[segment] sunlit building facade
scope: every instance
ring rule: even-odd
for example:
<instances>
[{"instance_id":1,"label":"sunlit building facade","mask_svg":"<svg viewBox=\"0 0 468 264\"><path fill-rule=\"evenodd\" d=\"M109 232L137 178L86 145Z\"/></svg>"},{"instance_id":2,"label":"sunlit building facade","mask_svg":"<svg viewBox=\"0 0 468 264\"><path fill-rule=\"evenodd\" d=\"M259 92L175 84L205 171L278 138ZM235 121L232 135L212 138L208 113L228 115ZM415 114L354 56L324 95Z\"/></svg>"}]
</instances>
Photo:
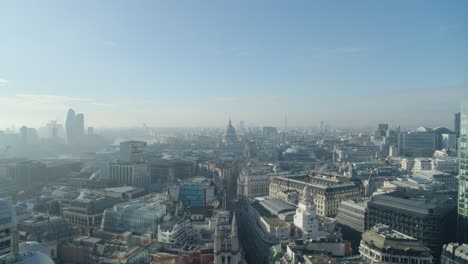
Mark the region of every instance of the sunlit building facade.
<instances>
[{"instance_id":1,"label":"sunlit building facade","mask_svg":"<svg viewBox=\"0 0 468 264\"><path fill-rule=\"evenodd\" d=\"M468 186L468 101L464 101L461 106L460 119L460 137L459 141L460 145L459 152L459 182L458 205L458 221L459 229L457 233L460 235L459 240L466 243L468 240L468 192L467 194Z\"/></svg>"}]
</instances>

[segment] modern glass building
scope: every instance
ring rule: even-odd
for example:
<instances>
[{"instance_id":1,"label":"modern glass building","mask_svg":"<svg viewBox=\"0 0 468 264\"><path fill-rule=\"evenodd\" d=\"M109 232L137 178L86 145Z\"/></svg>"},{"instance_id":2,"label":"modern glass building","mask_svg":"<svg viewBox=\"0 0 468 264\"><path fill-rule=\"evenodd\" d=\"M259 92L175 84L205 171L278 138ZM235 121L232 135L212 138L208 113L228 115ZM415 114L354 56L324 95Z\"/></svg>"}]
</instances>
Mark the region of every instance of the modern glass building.
<instances>
[{"instance_id":1,"label":"modern glass building","mask_svg":"<svg viewBox=\"0 0 468 264\"><path fill-rule=\"evenodd\" d=\"M459 237L460 242L467 243L468 241L468 176L468 99L462 103L461 107L460 118L460 127L459 150L459 177L458 210L458 223L459 227L458 231Z\"/></svg>"},{"instance_id":2,"label":"modern glass building","mask_svg":"<svg viewBox=\"0 0 468 264\"><path fill-rule=\"evenodd\" d=\"M156 235L158 225L166 214L166 207L165 205L155 201L133 200L127 202L115 205L110 209L106 209L104 212L103 219L101 225L103 231L114 233L120 233L128 231L141 235L146 234Z\"/></svg>"},{"instance_id":3,"label":"modern glass building","mask_svg":"<svg viewBox=\"0 0 468 264\"><path fill-rule=\"evenodd\" d=\"M194 206L204 206L205 204L205 187L202 185L198 185L184 184L180 186L180 199L184 204L188 204Z\"/></svg>"},{"instance_id":4,"label":"modern glass building","mask_svg":"<svg viewBox=\"0 0 468 264\"><path fill-rule=\"evenodd\" d=\"M409 133L400 133L398 139L398 145L399 151L401 156L416 157L430 157L434 154L436 147L436 139L435 135L431 130L424 128L419 128L413 132Z\"/></svg>"},{"instance_id":5,"label":"modern glass building","mask_svg":"<svg viewBox=\"0 0 468 264\"><path fill-rule=\"evenodd\" d=\"M13 235L15 223L15 215L8 201L0 199L0 263L11 263L14 258L13 245L14 247Z\"/></svg>"}]
</instances>

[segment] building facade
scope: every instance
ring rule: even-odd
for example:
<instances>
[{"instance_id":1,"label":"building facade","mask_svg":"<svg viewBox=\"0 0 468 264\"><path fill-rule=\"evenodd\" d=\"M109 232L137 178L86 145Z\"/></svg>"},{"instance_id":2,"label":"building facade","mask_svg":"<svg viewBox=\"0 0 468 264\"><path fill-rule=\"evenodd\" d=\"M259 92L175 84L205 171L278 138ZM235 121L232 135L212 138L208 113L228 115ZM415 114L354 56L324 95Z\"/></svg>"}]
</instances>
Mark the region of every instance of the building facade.
<instances>
[{"instance_id":1,"label":"building facade","mask_svg":"<svg viewBox=\"0 0 468 264\"><path fill-rule=\"evenodd\" d=\"M294 190L301 194L303 193L304 187L309 186L311 191L312 200L316 207L318 215L332 217L337 215L341 201L363 197L364 193L363 185L359 182L351 181L350 179L342 177L319 175L309 175L305 174L300 176L278 177L272 177L270 184L269 197L276 199L281 199L284 195L284 191L289 190Z\"/></svg>"},{"instance_id":2,"label":"building facade","mask_svg":"<svg viewBox=\"0 0 468 264\"><path fill-rule=\"evenodd\" d=\"M468 264L468 244L449 243L449 244L444 245L443 248L441 256L441 264Z\"/></svg>"},{"instance_id":3,"label":"building facade","mask_svg":"<svg viewBox=\"0 0 468 264\"><path fill-rule=\"evenodd\" d=\"M460 133L459 144L459 180L458 203L458 221L459 229L458 227L459 241L462 242L468 242L468 101L465 101L462 105L460 115Z\"/></svg>"},{"instance_id":4,"label":"building facade","mask_svg":"<svg viewBox=\"0 0 468 264\"><path fill-rule=\"evenodd\" d=\"M339 224L346 226L361 233L365 232L366 228L365 223L366 225L366 219L368 198L361 198L363 199L346 200L341 202L336 219Z\"/></svg>"},{"instance_id":5,"label":"building facade","mask_svg":"<svg viewBox=\"0 0 468 264\"><path fill-rule=\"evenodd\" d=\"M136 187L144 187L151 184L150 169L148 164L144 162L115 162L110 164L110 175L111 179L119 185L126 185Z\"/></svg>"},{"instance_id":6,"label":"building facade","mask_svg":"<svg viewBox=\"0 0 468 264\"><path fill-rule=\"evenodd\" d=\"M403 156L412 157L431 157L434 153L436 149L436 139L435 134L429 131L423 131L421 130L408 133L400 133L398 136L398 144L399 154Z\"/></svg>"},{"instance_id":7,"label":"building facade","mask_svg":"<svg viewBox=\"0 0 468 264\"><path fill-rule=\"evenodd\" d=\"M103 231L115 233L122 233L128 231L136 233L140 235L147 234L156 235L158 226L161 220L166 214L166 205L153 201L133 200L127 202L114 205L113 208L106 209L103 214L103 220L102 218L101 228Z\"/></svg>"},{"instance_id":8,"label":"building facade","mask_svg":"<svg viewBox=\"0 0 468 264\"><path fill-rule=\"evenodd\" d=\"M130 162L141 161L147 145L147 143L143 141L128 141L124 142L120 142L120 161L126 162Z\"/></svg>"},{"instance_id":9,"label":"building facade","mask_svg":"<svg viewBox=\"0 0 468 264\"><path fill-rule=\"evenodd\" d=\"M15 249L15 240L14 242L16 220L15 213L13 209L10 205L8 201L0 199L0 263L9 263L9 261L13 261L16 254Z\"/></svg>"},{"instance_id":10,"label":"building facade","mask_svg":"<svg viewBox=\"0 0 468 264\"><path fill-rule=\"evenodd\" d=\"M252 200L257 197L261 197L268 196L269 194L270 175L266 174L267 175L242 175L238 177L237 182L237 195L239 199L243 198L248 200Z\"/></svg>"},{"instance_id":11,"label":"building facade","mask_svg":"<svg viewBox=\"0 0 468 264\"><path fill-rule=\"evenodd\" d=\"M430 253L430 250L419 241L412 237L391 229L385 225L380 224L375 226L363 234L359 249L360 257L367 263L389 263L428 264L432 264L433 258Z\"/></svg>"},{"instance_id":12,"label":"building facade","mask_svg":"<svg viewBox=\"0 0 468 264\"><path fill-rule=\"evenodd\" d=\"M162 243L174 246L181 246L191 237L192 233L192 227L190 222L190 218L185 218L177 215L170 218L170 219L158 225L158 241Z\"/></svg>"},{"instance_id":13,"label":"building facade","mask_svg":"<svg viewBox=\"0 0 468 264\"><path fill-rule=\"evenodd\" d=\"M439 258L443 244L454 240L456 235L453 227L456 223L456 201L450 197L426 191L410 190L412 191L397 191L390 193L373 196L368 204L368 208L366 229L370 229L375 225L380 224L384 224L395 230L420 240L423 244L431 249L431 253L435 259Z\"/></svg>"}]
</instances>

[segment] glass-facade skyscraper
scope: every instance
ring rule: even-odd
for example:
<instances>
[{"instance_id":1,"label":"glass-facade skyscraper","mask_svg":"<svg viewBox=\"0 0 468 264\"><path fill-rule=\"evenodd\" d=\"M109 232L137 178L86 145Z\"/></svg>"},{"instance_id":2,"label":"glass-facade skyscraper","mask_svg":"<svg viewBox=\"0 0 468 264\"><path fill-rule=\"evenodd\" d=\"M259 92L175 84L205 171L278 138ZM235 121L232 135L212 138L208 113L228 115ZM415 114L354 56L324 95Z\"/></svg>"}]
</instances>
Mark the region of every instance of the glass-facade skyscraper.
<instances>
[{"instance_id":1,"label":"glass-facade skyscraper","mask_svg":"<svg viewBox=\"0 0 468 264\"><path fill-rule=\"evenodd\" d=\"M459 228L458 233L460 237L459 238L460 242L468 243L468 101L464 101L461 106L460 118L459 159L459 177L458 210L458 222Z\"/></svg>"}]
</instances>

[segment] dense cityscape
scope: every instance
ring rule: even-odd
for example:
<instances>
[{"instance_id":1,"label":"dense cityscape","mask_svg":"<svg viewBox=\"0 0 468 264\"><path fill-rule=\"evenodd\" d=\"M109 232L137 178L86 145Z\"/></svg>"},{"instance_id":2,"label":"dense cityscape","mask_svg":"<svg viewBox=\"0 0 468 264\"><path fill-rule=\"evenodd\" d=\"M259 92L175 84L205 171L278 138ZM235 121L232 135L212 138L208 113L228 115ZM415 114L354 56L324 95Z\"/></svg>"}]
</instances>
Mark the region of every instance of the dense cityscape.
<instances>
[{"instance_id":1,"label":"dense cityscape","mask_svg":"<svg viewBox=\"0 0 468 264\"><path fill-rule=\"evenodd\" d=\"M453 128L442 127L407 130L392 124L376 124L374 129L354 130L334 129L321 122L316 128L300 129L268 126L262 127L246 126L244 121L226 120L226 129L154 129L146 126L129 131L105 133L86 126L85 115L70 109L63 124L53 121L38 129L25 126L0 132L1 155L0 159L1 233L0 263L270 263L406 263L419 264L442 263L468 263L468 235L465 190L467 173L468 107L465 103L459 113L454 113ZM119 132L123 137L133 135L132 139L117 138Z\"/></svg>"},{"instance_id":2,"label":"dense cityscape","mask_svg":"<svg viewBox=\"0 0 468 264\"><path fill-rule=\"evenodd\" d=\"M468 264L468 0L355 0L351 1L309 0L0 0L0 264Z\"/></svg>"}]
</instances>

